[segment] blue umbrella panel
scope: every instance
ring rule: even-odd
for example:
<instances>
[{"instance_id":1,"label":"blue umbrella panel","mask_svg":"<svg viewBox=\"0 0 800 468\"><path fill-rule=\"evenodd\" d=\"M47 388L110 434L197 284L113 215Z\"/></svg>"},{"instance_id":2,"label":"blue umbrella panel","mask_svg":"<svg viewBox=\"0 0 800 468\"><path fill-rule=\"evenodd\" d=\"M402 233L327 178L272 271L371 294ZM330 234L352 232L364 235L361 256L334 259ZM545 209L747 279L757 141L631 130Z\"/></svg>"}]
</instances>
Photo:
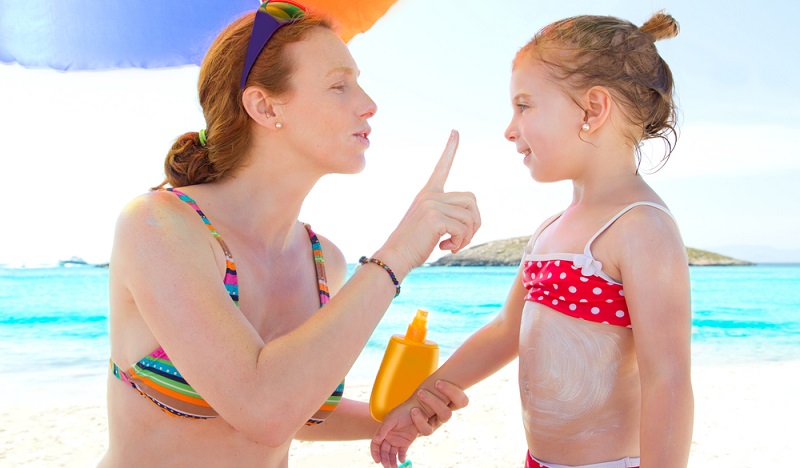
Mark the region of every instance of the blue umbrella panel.
<instances>
[{"instance_id":1,"label":"blue umbrella panel","mask_svg":"<svg viewBox=\"0 0 800 468\"><path fill-rule=\"evenodd\" d=\"M199 64L213 40L224 27L237 17L255 10L260 2L253 0L137 0L124 2L117 0L1 0L0 5L0 62L17 63L26 67L66 70L97 70L123 68L160 68Z\"/></svg>"}]
</instances>

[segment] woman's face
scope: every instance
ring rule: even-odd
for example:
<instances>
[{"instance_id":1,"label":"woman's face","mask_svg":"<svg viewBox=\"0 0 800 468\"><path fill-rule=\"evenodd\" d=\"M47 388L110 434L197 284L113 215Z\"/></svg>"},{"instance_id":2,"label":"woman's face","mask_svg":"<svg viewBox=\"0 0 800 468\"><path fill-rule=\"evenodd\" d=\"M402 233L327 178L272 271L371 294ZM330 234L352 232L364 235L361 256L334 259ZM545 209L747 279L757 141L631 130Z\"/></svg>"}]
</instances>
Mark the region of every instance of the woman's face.
<instances>
[{"instance_id":1,"label":"woman's face","mask_svg":"<svg viewBox=\"0 0 800 468\"><path fill-rule=\"evenodd\" d=\"M524 155L523 163L529 168L533 179L542 182L570 179L575 152L571 151L572 143L580 142L579 135L584 116L583 110L565 94L563 90L553 82L545 67L539 61L525 57L518 61L512 72L510 91L513 117L505 132L505 137L516 145L517 151Z\"/></svg>"},{"instance_id":2,"label":"woman's face","mask_svg":"<svg viewBox=\"0 0 800 468\"><path fill-rule=\"evenodd\" d=\"M368 138L371 129L367 121L377 110L376 105L358 84L359 69L344 43L334 32L325 28L318 28L308 33L305 40L288 45L286 50L296 69L291 78L292 90L280 116L282 131L287 133L292 145L312 164L323 173L356 173L362 170L365 163L364 154L370 143Z\"/></svg>"}]
</instances>

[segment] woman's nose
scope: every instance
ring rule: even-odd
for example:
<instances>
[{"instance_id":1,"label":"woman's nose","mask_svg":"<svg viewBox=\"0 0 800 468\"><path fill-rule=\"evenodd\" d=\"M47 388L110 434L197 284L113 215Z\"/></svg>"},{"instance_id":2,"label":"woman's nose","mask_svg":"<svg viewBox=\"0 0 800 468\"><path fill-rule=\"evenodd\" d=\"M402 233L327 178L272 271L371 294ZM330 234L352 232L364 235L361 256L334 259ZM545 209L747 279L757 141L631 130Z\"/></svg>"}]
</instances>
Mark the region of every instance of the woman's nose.
<instances>
[{"instance_id":1,"label":"woman's nose","mask_svg":"<svg viewBox=\"0 0 800 468\"><path fill-rule=\"evenodd\" d=\"M365 118L370 118L374 116L377 111L377 105L365 91L364 95L367 101L366 107L364 111L361 115Z\"/></svg>"}]
</instances>

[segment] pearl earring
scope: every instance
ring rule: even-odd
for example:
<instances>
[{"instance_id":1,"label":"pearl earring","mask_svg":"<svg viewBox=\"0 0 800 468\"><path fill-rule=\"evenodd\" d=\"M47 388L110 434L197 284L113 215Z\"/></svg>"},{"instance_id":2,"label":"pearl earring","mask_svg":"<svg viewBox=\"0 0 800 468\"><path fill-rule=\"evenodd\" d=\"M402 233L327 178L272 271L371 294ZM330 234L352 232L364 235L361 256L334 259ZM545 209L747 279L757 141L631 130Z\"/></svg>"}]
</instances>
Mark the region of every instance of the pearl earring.
<instances>
[{"instance_id":1,"label":"pearl earring","mask_svg":"<svg viewBox=\"0 0 800 468\"><path fill-rule=\"evenodd\" d=\"M278 129L282 128L282 124L280 122L276 122L278 123L275 123L275 128Z\"/></svg>"},{"instance_id":2,"label":"pearl earring","mask_svg":"<svg viewBox=\"0 0 800 468\"><path fill-rule=\"evenodd\" d=\"M590 125L588 123L584 123L581 128L582 128L583 131L588 131L590 129Z\"/></svg>"}]
</instances>

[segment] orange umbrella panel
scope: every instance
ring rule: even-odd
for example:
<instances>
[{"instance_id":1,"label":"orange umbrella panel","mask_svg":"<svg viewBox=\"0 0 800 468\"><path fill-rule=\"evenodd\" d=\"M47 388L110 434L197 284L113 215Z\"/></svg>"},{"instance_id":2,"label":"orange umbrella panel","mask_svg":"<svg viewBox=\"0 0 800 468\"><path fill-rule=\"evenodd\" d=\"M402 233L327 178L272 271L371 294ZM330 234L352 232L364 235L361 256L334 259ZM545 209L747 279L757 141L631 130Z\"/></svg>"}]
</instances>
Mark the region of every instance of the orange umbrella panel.
<instances>
[{"instance_id":1,"label":"orange umbrella panel","mask_svg":"<svg viewBox=\"0 0 800 468\"><path fill-rule=\"evenodd\" d=\"M315 11L331 18L340 27L339 34L345 42L349 42L356 34L365 32L373 26L377 20L381 18L397 0L363 0L359 1L325 0L299 0L301 4L305 5L309 11Z\"/></svg>"}]
</instances>

